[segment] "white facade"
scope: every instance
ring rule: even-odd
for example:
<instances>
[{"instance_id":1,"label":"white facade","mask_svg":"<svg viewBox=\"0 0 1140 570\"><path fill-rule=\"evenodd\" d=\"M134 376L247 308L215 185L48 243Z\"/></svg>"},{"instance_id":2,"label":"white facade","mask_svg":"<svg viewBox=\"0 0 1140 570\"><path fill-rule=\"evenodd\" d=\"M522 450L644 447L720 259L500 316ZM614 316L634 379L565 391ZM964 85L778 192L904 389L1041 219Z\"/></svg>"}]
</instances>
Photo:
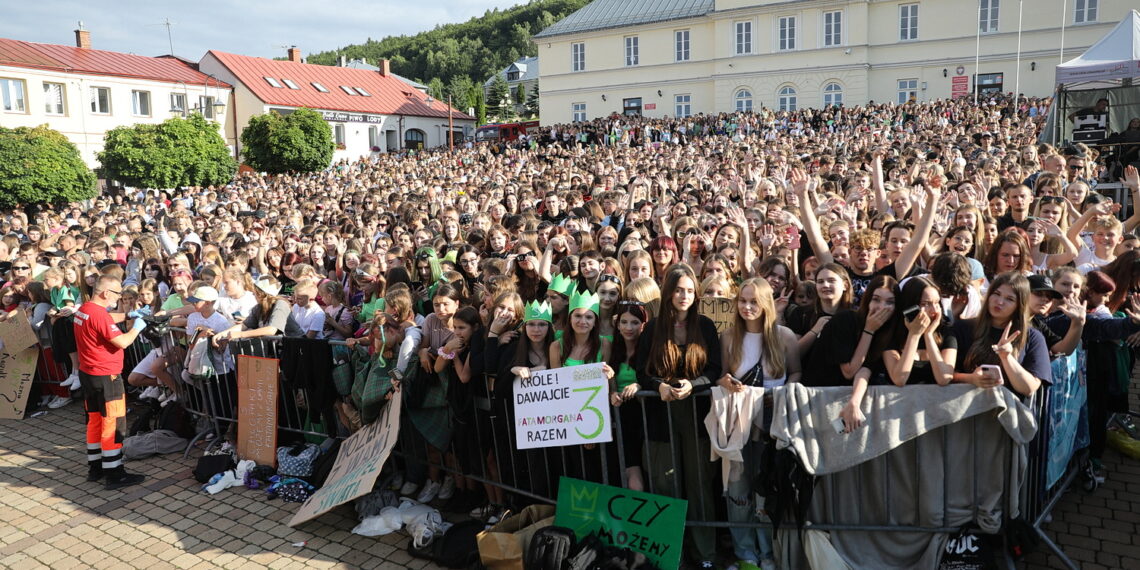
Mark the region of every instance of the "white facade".
<instances>
[{"instance_id":1,"label":"white facade","mask_svg":"<svg viewBox=\"0 0 1140 570\"><path fill-rule=\"evenodd\" d=\"M970 93L975 76L982 88L1046 97L1053 92L1055 66L1062 61L1061 29L1064 25L1064 60L1074 58L1115 26L1136 4L1135 0L1033 0L1022 2L1010 0L714 0L698 15L672 20L668 14L617 14L607 20L595 9L590 21L560 28L574 31L534 37L542 64L540 87L541 121L545 125L632 111L651 117L769 108L817 108L829 104L859 105L869 102L943 99ZM611 4L615 11L629 5L619 0L594 0ZM642 2L643 13L653 12L652 2ZM622 19L646 22L621 26Z\"/></svg>"},{"instance_id":2,"label":"white facade","mask_svg":"<svg viewBox=\"0 0 1140 570\"><path fill-rule=\"evenodd\" d=\"M208 86L101 75L83 74L0 65L0 126L9 128L38 126L45 124L67 136L78 148L85 162L94 169L99 166L95 155L102 150L105 133L113 128L143 123L156 124L185 113L171 113L172 107L180 101L185 112L206 104L206 117L219 122L219 130L232 150L235 138L230 115L230 89L210 80ZM212 101L225 103L221 113L214 116ZM22 105L18 101L18 93L22 93Z\"/></svg>"}]
</instances>

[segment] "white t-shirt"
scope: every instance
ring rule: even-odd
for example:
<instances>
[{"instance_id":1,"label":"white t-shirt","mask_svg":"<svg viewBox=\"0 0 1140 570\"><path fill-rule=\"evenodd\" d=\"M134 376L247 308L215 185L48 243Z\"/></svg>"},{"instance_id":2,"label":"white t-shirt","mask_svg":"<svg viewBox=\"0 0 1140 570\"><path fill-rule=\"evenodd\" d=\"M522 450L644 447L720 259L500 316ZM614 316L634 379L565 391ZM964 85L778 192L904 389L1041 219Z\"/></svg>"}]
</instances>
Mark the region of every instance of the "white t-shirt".
<instances>
[{"instance_id":1,"label":"white t-shirt","mask_svg":"<svg viewBox=\"0 0 1140 570\"><path fill-rule=\"evenodd\" d=\"M257 304L256 296L251 291L245 291L243 295L237 298L225 297L220 297L215 303L215 309L219 312L228 317L232 318L237 322L243 321Z\"/></svg>"},{"instance_id":2,"label":"white t-shirt","mask_svg":"<svg viewBox=\"0 0 1140 570\"><path fill-rule=\"evenodd\" d=\"M324 312L317 303L311 302L309 305L304 307L296 305L292 307L291 312L296 322L307 335L311 330L316 332L315 338L324 338L323 334L325 317Z\"/></svg>"},{"instance_id":3,"label":"white t-shirt","mask_svg":"<svg viewBox=\"0 0 1140 570\"><path fill-rule=\"evenodd\" d=\"M1096 256L1094 250L1089 248L1082 242L1080 250L1074 261L1074 263L1082 275L1085 275L1091 271L1100 269L1111 262L1111 260L1106 260Z\"/></svg>"},{"instance_id":4,"label":"white t-shirt","mask_svg":"<svg viewBox=\"0 0 1140 570\"><path fill-rule=\"evenodd\" d=\"M233 326L233 323L220 312L215 311L209 318L202 317L201 313L195 312L187 316L186 329L190 335L201 326L212 330L216 333L226 330ZM212 350L210 352L212 361L218 374L223 374L228 372L233 369L232 360L227 346L220 358L218 353Z\"/></svg>"}]
</instances>

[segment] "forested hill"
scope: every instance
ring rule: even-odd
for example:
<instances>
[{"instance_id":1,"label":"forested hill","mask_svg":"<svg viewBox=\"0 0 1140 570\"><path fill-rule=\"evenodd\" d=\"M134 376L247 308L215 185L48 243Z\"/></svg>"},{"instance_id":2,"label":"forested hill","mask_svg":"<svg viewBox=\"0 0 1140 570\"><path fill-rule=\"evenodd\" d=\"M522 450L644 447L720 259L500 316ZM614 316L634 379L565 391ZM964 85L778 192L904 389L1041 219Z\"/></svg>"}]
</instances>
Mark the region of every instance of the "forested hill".
<instances>
[{"instance_id":1,"label":"forested hill","mask_svg":"<svg viewBox=\"0 0 1140 570\"><path fill-rule=\"evenodd\" d=\"M351 59L363 58L375 66L377 59L388 58L393 72L429 85L435 93L443 93L445 85L452 94L467 93L469 84L480 85L494 73L520 57L537 55L537 48L530 40L532 36L589 3L589 0L533 0L528 3L503 10L489 10L482 16L463 23L439 25L435 29L410 36L398 36L375 40L369 38L366 42L308 56L309 63L335 66L338 54Z\"/></svg>"}]
</instances>

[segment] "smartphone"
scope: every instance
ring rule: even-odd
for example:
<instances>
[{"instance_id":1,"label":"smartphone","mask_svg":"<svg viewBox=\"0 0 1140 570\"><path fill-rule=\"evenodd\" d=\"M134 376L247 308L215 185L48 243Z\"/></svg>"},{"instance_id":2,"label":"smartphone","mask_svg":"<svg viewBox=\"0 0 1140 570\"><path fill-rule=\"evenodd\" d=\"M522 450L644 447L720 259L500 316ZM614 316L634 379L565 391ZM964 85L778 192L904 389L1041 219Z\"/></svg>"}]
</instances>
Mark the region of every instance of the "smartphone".
<instances>
[{"instance_id":1,"label":"smartphone","mask_svg":"<svg viewBox=\"0 0 1140 570\"><path fill-rule=\"evenodd\" d=\"M788 236L788 245L790 249L799 249L801 246L800 240L801 241L800 235L798 229L793 226L791 226L786 229Z\"/></svg>"},{"instance_id":2,"label":"smartphone","mask_svg":"<svg viewBox=\"0 0 1140 570\"><path fill-rule=\"evenodd\" d=\"M837 434L844 434L846 430L845 424L842 418L835 418L832 423L833 428Z\"/></svg>"},{"instance_id":3,"label":"smartphone","mask_svg":"<svg viewBox=\"0 0 1140 570\"><path fill-rule=\"evenodd\" d=\"M1004 384L1004 380L1002 372L1001 367L997 365L988 364L986 365L980 365L983 373L992 377L997 377L999 385Z\"/></svg>"},{"instance_id":4,"label":"smartphone","mask_svg":"<svg viewBox=\"0 0 1140 570\"><path fill-rule=\"evenodd\" d=\"M917 315L920 309L918 306L913 306L904 310L902 314L907 321L912 321Z\"/></svg>"}]
</instances>

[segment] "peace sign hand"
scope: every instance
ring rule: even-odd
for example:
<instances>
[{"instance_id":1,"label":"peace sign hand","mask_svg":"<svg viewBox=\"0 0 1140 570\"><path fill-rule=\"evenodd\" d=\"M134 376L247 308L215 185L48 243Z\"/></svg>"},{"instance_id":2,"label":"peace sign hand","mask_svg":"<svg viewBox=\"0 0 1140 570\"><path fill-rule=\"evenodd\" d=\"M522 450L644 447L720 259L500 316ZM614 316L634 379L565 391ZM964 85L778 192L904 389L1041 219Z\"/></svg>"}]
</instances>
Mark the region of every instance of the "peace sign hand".
<instances>
[{"instance_id":1,"label":"peace sign hand","mask_svg":"<svg viewBox=\"0 0 1140 570\"><path fill-rule=\"evenodd\" d=\"M1020 336L1021 331L1014 331L1011 335L1010 332L1012 322L1006 324L1006 326L1001 336L996 344L991 347L999 356L1007 356L1013 353L1013 347L1012 343Z\"/></svg>"}]
</instances>

